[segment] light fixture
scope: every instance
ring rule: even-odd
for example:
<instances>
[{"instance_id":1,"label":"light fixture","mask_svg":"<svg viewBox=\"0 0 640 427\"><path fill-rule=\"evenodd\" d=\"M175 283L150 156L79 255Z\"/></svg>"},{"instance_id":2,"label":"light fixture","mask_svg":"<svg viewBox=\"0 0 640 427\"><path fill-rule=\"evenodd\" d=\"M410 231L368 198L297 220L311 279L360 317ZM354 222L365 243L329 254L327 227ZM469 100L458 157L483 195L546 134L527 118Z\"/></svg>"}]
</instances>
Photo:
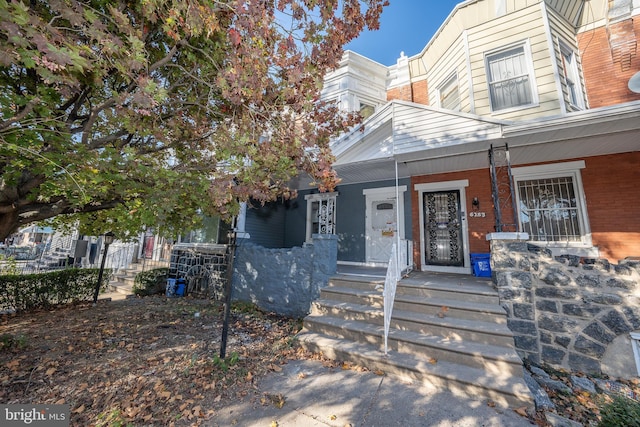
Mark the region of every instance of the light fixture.
<instances>
[{"instance_id":1,"label":"light fixture","mask_svg":"<svg viewBox=\"0 0 640 427\"><path fill-rule=\"evenodd\" d=\"M114 233L110 232L108 232L103 235L105 245L109 245L113 243L115 239L115 237Z\"/></svg>"},{"instance_id":2,"label":"light fixture","mask_svg":"<svg viewBox=\"0 0 640 427\"><path fill-rule=\"evenodd\" d=\"M474 197L472 200L472 205L474 210L478 210L480 205L478 197Z\"/></svg>"}]
</instances>

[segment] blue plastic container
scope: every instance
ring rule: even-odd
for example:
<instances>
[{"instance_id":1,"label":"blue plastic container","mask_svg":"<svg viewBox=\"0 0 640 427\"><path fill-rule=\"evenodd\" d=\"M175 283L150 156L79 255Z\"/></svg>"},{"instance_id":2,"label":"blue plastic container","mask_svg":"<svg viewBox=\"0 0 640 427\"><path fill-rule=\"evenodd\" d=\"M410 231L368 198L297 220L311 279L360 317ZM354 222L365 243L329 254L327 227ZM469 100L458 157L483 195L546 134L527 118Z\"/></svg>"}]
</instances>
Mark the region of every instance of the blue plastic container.
<instances>
[{"instance_id":1,"label":"blue plastic container","mask_svg":"<svg viewBox=\"0 0 640 427\"><path fill-rule=\"evenodd\" d=\"M490 253L471 253L470 258L473 270L473 274L477 277L491 277L492 275L490 263Z\"/></svg>"},{"instance_id":2,"label":"blue plastic container","mask_svg":"<svg viewBox=\"0 0 640 427\"><path fill-rule=\"evenodd\" d=\"M175 297L176 295L177 288L176 279L172 278L168 278L170 279L167 279L167 283L165 295L168 297Z\"/></svg>"},{"instance_id":3,"label":"blue plastic container","mask_svg":"<svg viewBox=\"0 0 640 427\"><path fill-rule=\"evenodd\" d=\"M185 279L178 279L177 284L176 293L175 291L176 296L181 297L185 295L186 285Z\"/></svg>"}]
</instances>

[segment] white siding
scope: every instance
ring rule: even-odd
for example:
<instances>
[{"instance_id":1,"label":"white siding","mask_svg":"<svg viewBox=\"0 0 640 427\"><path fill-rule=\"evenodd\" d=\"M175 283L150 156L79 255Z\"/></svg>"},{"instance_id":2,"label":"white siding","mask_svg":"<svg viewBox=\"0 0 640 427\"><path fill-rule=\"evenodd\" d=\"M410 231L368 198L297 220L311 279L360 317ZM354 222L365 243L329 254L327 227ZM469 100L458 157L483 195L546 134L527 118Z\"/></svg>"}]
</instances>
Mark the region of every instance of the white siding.
<instances>
[{"instance_id":1,"label":"white siding","mask_svg":"<svg viewBox=\"0 0 640 427\"><path fill-rule=\"evenodd\" d=\"M560 46L561 42L575 52L577 61L580 78L579 85L582 92L582 96L586 101L586 95L581 63L580 58L578 45L576 37L575 28L560 15L553 10L549 9L548 14L550 28L554 51L554 59L558 65L558 68L560 73L557 77L562 88L562 96L568 112L577 110L571 105L569 97L569 91L567 87L566 82L563 76L563 68L564 66Z\"/></svg>"},{"instance_id":2,"label":"white siding","mask_svg":"<svg viewBox=\"0 0 640 427\"><path fill-rule=\"evenodd\" d=\"M589 5L585 5L585 0L544 0L549 9L553 9L569 23L575 26L579 23L582 13L584 6L589 7Z\"/></svg>"},{"instance_id":3,"label":"white siding","mask_svg":"<svg viewBox=\"0 0 640 427\"><path fill-rule=\"evenodd\" d=\"M500 133L500 124L489 122L470 116L452 113L447 111L426 107L417 107L405 104L396 104L394 111L393 132L396 154L401 154L424 150L449 145L483 139L490 137L497 137Z\"/></svg>"},{"instance_id":4,"label":"white siding","mask_svg":"<svg viewBox=\"0 0 640 427\"><path fill-rule=\"evenodd\" d=\"M477 114L495 117L502 119L529 119L544 116L559 114L561 110L557 92L556 79L548 45L542 12L540 3L530 7L522 9L481 25L469 31L469 45L476 110ZM485 57L486 53L520 42L528 41L534 68L533 82L536 86L539 103L530 107L506 112L492 112L490 106Z\"/></svg>"}]
</instances>

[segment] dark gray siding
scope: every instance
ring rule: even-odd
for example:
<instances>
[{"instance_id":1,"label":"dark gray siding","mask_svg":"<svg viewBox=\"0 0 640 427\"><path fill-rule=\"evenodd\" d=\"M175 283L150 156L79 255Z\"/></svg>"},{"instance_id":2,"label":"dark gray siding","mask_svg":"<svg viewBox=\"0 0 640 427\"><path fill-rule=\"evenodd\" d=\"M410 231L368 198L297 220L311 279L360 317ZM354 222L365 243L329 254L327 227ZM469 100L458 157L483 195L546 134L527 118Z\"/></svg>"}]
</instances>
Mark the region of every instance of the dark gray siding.
<instances>
[{"instance_id":1,"label":"dark gray siding","mask_svg":"<svg viewBox=\"0 0 640 427\"><path fill-rule=\"evenodd\" d=\"M336 226L338 238L338 261L365 262L365 197L362 190L366 189L395 186L395 180L346 185L342 185L338 187ZM409 179L400 179L398 185L407 185L407 190L404 194L404 206L405 238L411 238L411 192Z\"/></svg>"},{"instance_id":2,"label":"dark gray siding","mask_svg":"<svg viewBox=\"0 0 640 427\"><path fill-rule=\"evenodd\" d=\"M310 191L300 191L297 198L289 201L286 213L286 221L284 241L284 247L290 247L301 246L304 244L306 237L306 201L303 196L312 192Z\"/></svg>"},{"instance_id":3,"label":"dark gray siding","mask_svg":"<svg viewBox=\"0 0 640 427\"><path fill-rule=\"evenodd\" d=\"M270 204L262 208L247 209L246 231L250 233L252 242L270 248L289 248L303 245L306 238L306 213L307 203L304 196L317 191L300 191L297 198L289 201ZM336 233L338 237L338 261L365 262L365 197L362 193L364 189L395 186L395 180L369 183L346 185L341 185L337 187L338 196L336 200ZM399 185L406 185L408 190L404 193L405 221L405 238L411 238L411 202L410 179L399 180Z\"/></svg>"},{"instance_id":4,"label":"dark gray siding","mask_svg":"<svg viewBox=\"0 0 640 427\"><path fill-rule=\"evenodd\" d=\"M252 203L248 203L246 216L245 231L249 233L251 242L258 245L268 248L280 248L284 247L285 222L286 208L282 202L274 202L261 206L257 201Z\"/></svg>"}]
</instances>

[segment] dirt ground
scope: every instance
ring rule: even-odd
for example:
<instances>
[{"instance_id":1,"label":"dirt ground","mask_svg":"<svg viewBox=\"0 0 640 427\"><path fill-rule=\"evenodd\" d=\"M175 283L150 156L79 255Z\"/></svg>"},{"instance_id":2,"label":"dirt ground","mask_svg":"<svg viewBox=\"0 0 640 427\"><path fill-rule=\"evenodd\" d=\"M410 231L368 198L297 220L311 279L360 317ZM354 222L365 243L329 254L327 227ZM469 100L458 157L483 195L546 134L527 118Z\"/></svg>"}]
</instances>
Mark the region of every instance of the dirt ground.
<instances>
[{"instance_id":1,"label":"dirt ground","mask_svg":"<svg viewBox=\"0 0 640 427\"><path fill-rule=\"evenodd\" d=\"M255 378L275 370L289 358L297 357L293 339L300 326L297 321L256 311L247 306L235 305L232 311L225 360L220 358L223 310L221 304L213 301L184 298L169 299L159 296L114 301L98 301L98 305L83 303L45 311L0 317L0 403L70 404L72 425L126 425L129 421L134 425L197 425L209 418L230 399L250 392Z\"/></svg>"},{"instance_id":2,"label":"dirt ground","mask_svg":"<svg viewBox=\"0 0 640 427\"><path fill-rule=\"evenodd\" d=\"M305 358L321 359L320 355L306 353L296 346L295 335L301 327L300 321L261 312L249 305L235 304L232 311L225 359L220 358L223 310L222 304L214 301L189 298L166 299L163 295L117 301L99 300L97 305L83 303L30 313L0 316L0 403L70 404L72 426L122 426L129 425L196 426L215 416L216 411L242 396L257 392L256 381L268 373L281 370L281 366L289 360ZM567 395L548 390L559 414L588 426L597 424L600 404L607 396ZM529 414L532 424L547 425L542 414ZM555 371L553 378L570 384L568 375ZM640 395L640 385L634 381L625 383ZM323 360L324 363L344 367L348 364ZM265 404L278 404L265 398ZM351 369L367 369L352 365Z\"/></svg>"}]
</instances>

